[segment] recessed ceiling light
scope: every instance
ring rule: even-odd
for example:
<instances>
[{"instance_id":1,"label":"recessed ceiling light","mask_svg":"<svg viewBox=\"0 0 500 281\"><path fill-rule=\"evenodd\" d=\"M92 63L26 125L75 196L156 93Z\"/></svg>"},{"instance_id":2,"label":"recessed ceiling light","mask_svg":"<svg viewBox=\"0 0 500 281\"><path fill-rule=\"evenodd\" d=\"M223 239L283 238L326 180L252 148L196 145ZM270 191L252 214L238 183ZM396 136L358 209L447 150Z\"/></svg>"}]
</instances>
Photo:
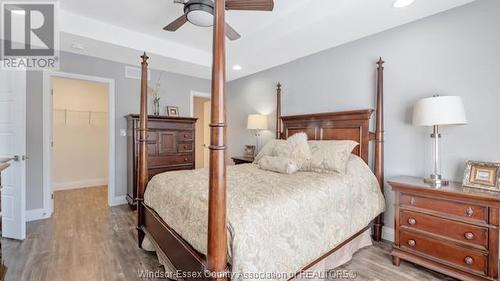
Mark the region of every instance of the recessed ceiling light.
<instances>
[{"instance_id":1,"label":"recessed ceiling light","mask_svg":"<svg viewBox=\"0 0 500 281\"><path fill-rule=\"evenodd\" d=\"M409 6L414 3L415 0L398 0L394 2L393 7L398 8L403 8Z\"/></svg>"},{"instance_id":2,"label":"recessed ceiling light","mask_svg":"<svg viewBox=\"0 0 500 281\"><path fill-rule=\"evenodd\" d=\"M242 69L242 67L241 66L236 64L236 65L233 66L233 70L234 70L238 71Z\"/></svg>"}]
</instances>

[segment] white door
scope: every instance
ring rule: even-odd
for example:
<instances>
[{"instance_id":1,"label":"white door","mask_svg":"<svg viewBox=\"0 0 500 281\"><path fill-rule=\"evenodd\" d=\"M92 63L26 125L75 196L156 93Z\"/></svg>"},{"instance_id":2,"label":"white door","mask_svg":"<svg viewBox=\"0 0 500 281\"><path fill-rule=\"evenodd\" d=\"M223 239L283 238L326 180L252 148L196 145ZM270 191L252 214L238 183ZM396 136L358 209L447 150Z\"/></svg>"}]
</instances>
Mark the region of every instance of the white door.
<instances>
[{"instance_id":1,"label":"white door","mask_svg":"<svg viewBox=\"0 0 500 281\"><path fill-rule=\"evenodd\" d=\"M25 210L26 212L25 183L26 123L26 73L23 71L14 71L0 70L0 158L14 158L11 162L11 166L2 172L1 177L2 182L1 199L2 223L2 237L18 239L25 239L26 231Z\"/></svg>"},{"instance_id":2,"label":"white door","mask_svg":"<svg viewBox=\"0 0 500 281\"><path fill-rule=\"evenodd\" d=\"M209 128L211 113L211 103L212 102L208 101L203 103L203 110L204 118L203 131L204 141L203 139L204 145L203 144L204 162L204 166L202 166L206 168L209 167L209 150L208 148L210 144L210 126Z\"/></svg>"}]
</instances>

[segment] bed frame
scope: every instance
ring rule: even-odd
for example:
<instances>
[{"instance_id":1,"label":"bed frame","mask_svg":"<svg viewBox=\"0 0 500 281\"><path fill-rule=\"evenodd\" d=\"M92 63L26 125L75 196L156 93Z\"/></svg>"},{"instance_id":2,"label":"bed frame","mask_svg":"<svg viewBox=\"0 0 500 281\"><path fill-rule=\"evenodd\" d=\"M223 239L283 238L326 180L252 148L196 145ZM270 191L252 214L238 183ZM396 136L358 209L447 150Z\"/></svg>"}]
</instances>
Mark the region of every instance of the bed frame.
<instances>
[{"instance_id":1,"label":"bed frame","mask_svg":"<svg viewBox=\"0 0 500 281\"><path fill-rule=\"evenodd\" d=\"M284 139L298 132L305 132L310 140L343 140L347 139L357 141L360 145L352 152L368 163L369 147L370 141L375 141L374 173L383 192L384 181L383 166L383 63L381 58L377 63L377 94L376 127L375 132L369 132L369 121L373 113L372 109L289 116L281 116L281 84L278 83L277 92L277 113L276 138ZM140 181L137 200L138 204L138 244L140 248L146 232L157 248L161 249L163 256L167 257L175 268L184 272L213 272L208 267L210 259L195 250L166 223L159 216L156 212L143 202L145 187L148 177L144 150L140 152L139 165L139 177ZM218 250L227 255L226 224L225 218L216 222L223 231L209 227L208 232L208 241L217 241ZM214 212L225 212L226 205L225 198L225 183L223 190L219 193L211 194L209 201L209 211ZM146 139L147 128L146 109L145 102L141 102L140 140ZM221 185L226 180L222 168L215 169L212 155L210 165L210 175L216 175L219 181L211 182L211 185ZM373 222L373 238L376 242L381 240L383 222L381 213ZM357 233L329 252L304 268L306 270L344 245L372 226L368 224L364 229ZM143 72L142 95L141 101L146 100L147 62L147 56L143 55L142 68ZM211 139L216 140L224 127L219 124L213 128ZM212 112L218 112L220 108L217 103L212 103ZM225 151L217 147L216 154ZM202 275L201 279L210 280L208 276ZM201 278L184 278L188 280L198 280ZM225 272L231 268L228 263ZM224 161L220 161L221 165L224 165Z\"/></svg>"},{"instance_id":2,"label":"bed frame","mask_svg":"<svg viewBox=\"0 0 500 281\"><path fill-rule=\"evenodd\" d=\"M226 196L226 154L225 93L225 24L224 0L216 0L214 12L214 34L211 103L211 140L210 147L208 217L208 241L206 257L195 250L191 246L160 218L158 214L144 203L144 195L149 177L147 163L147 98L148 56L144 52L142 64L139 133L139 153L137 202L138 208L137 214L138 246L142 248L142 243L146 234L153 239L153 243L177 270L188 273L199 272L199 276L185 276L183 280L212 280L223 281L229 279L230 265L227 261ZM360 144L353 153L358 155L367 163L369 142L375 140L374 173L378 180L382 193L384 184L383 165L383 62L381 58L377 63L376 120L375 132L369 132L369 120L374 110L362 110L281 117L281 83L277 88L277 111L276 137L284 139L297 132L305 132L310 139L321 140L346 139L355 140ZM368 229L373 225L373 238L377 241L381 240L383 222L382 213L369 225L330 251L307 266L303 270L308 269Z\"/></svg>"}]
</instances>

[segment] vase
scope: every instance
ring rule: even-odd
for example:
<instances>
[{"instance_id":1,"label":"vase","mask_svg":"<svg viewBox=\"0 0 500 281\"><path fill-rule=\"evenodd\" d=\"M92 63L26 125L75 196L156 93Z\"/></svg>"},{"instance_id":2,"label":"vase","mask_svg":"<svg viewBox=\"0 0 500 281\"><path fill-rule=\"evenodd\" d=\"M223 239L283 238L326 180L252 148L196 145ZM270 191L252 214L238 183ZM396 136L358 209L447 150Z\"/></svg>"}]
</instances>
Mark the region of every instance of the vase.
<instances>
[{"instance_id":1,"label":"vase","mask_svg":"<svg viewBox=\"0 0 500 281\"><path fill-rule=\"evenodd\" d=\"M161 115L160 114L159 110L160 111L159 101L154 101L153 104L153 115L157 116Z\"/></svg>"}]
</instances>

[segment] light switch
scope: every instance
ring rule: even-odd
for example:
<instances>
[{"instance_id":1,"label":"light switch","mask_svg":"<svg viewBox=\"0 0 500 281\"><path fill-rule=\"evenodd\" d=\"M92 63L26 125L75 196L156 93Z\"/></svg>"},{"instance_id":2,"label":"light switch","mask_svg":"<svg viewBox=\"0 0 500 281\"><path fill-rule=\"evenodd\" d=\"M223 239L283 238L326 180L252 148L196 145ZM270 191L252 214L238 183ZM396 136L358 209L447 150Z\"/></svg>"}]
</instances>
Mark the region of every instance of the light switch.
<instances>
[{"instance_id":1,"label":"light switch","mask_svg":"<svg viewBox=\"0 0 500 281\"><path fill-rule=\"evenodd\" d=\"M125 137L127 136L127 130L125 129L120 129L120 136Z\"/></svg>"}]
</instances>

